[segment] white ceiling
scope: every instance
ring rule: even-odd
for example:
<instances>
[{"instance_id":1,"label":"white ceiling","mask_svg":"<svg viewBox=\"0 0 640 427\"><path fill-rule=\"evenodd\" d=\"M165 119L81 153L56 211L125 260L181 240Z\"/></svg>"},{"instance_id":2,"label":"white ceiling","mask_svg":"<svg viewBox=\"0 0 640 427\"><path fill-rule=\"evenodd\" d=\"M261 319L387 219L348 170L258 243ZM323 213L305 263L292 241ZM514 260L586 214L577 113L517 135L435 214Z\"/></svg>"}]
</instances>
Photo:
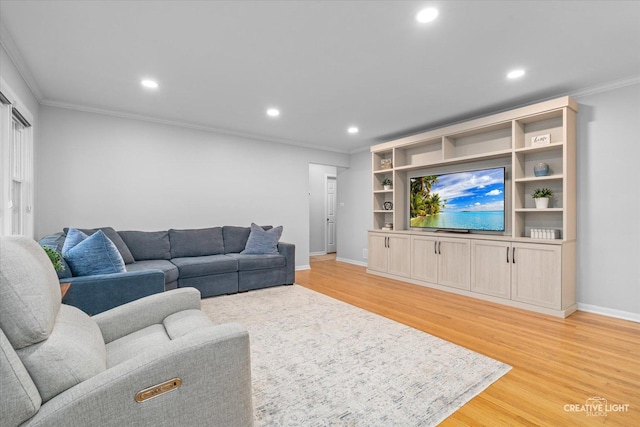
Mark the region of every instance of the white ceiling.
<instances>
[{"instance_id":1,"label":"white ceiling","mask_svg":"<svg viewBox=\"0 0 640 427\"><path fill-rule=\"evenodd\" d=\"M640 1L191 1L25 1L0 0L4 44L41 103L182 124L264 139L345 152L354 152L373 144L440 125L600 85L640 77ZM431 24L418 24L414 15L425 6L437 6L441 16ZM141 87L139 81L144 77L155 77L161 86L155 93ZM520 66L528 73L519 80L506 80L505 73ZM268 106L279 106L282 115L277 120L264 115ZM360 134L350 135L345 131L351 124L360 127Z\"/></svg>"}]
</instances>

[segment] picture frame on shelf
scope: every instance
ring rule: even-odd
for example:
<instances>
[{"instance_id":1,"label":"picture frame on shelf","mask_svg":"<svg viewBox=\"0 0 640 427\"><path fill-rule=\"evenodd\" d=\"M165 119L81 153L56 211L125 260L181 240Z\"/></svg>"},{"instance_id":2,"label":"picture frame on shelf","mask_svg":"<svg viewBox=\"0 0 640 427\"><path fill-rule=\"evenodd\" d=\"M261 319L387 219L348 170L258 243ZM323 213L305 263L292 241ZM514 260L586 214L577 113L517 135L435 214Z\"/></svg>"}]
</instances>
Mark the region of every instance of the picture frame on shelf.
<instances>
[{"instance_id":1,"label":"picture frame on shelf","mask_svg":"<svg viewBox=\"0 0 640 427\"><path fill-rule=\"evenodd\" d=\"M534 147L538 147L548 145L551 143L551 135L549 134L545 134L543 135L539 135L531 137L531 146Z\"/></svg>"},{"instance_id":2,"label":"picture frame on shelf","mask_svg":"<svg viewBox=\"0 0 640 427\"><path fill-rule=\"evenodd\" d=\"M380 162L380 168L381 170L385 170L392 169L392 163L391 159L381 159Z\"/></svg>"}]
</instances>

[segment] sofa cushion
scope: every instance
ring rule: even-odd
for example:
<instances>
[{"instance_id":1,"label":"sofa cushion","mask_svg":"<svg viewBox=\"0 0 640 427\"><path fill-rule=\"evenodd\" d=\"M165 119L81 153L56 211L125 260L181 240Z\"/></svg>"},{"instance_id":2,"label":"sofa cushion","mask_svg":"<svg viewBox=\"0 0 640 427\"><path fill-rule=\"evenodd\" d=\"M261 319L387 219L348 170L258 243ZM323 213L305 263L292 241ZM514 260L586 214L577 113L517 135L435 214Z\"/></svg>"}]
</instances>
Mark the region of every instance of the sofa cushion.
<instances>
[{"instance_id":1,"label":"sofa cushion","mask_svg":"<svg viewBox=\"0 0 640 427\"><path fill-rule=\"evenodd\" d=\"M224 245L225 253L239 253L244 250L251 231L251 227L225 226L222 229L224 241ZM268 230L272 228L272 226L268 225L266 226L262 226L263 230Z\"/></svg>"},{"instance_id":2,"label":"sofa cushion","mask_svg":"<svg viewBox=\"0 0 640 427\"><path fill-rule=\"evenodd\" d=\"M2 381L2 397L0 400L0 413L2 417L1 425L5 426L15 426L19 425L36 414L41 405L41 397L31 377L1 329L0 330L0 377Z\"/></svg>"},{"instance_id":3,"label":"sofa cushion","mask_svg":"<svg viewBox=\"0 0 640 427\"><path fill-rule=\"evenodd\" d=\"M135 262L135 260L130 250L119 234L111 227L98 227L100 228L86 229L77 229L89 236L100 230L114 243L123 259L126 265L127 264ZM65 235L68 234L69 227L63 229Z\"/></svg>"},{"instance_id":4,"label":"sofa cushion","mask_svg":"<svg viewBox=\"0 0 640 427\"><path fill-rule=\"evenodd\" d=\"M168 231L157 231L153 232L139 231L119 231L118 233L129 248L136 261L145 260L162 259L171 260L170 243Z\"/></svg>"},{"instance_id":5,"label":"sofa cushion","mask_svg":"<svg viewBox=\"0 0 640 427\"><path fill-rule=\"evenodd\" d=\"M265 230L253 222L251 225L251 231L244 250L240 253L245 254L278 254L277 245L283 231L283 227L279 226L269 230Z\"/></svg>"},{"instance_id":6,"label":"sofa cushion","mask_svg":"<svg viewBox=\"0 0 640 427\"><path fill-rule=\"evenodd\" d=\"M274 268L281 268L286 266L286 259L283 255L263 254L227 254L238 261L238 267L239 271L260 270Z\"/></svg>"},{"instance_id":7,"label":"sofa cushion","mask_svg":"<svg viewBox=\"0 0 640 427\"><path fill-rule=\"evenodd\" d=\"M55 250L60 256L61 261L63 265L63 269L56 272L59 279L63 279L67 278L72 277L71 269L66 261L62 255L62 249L66 236L63 232L60 232L43 237L38 243L42 246L46 246Z\"/></svg>"},{"instance_id":8,"label":"sofa cushion","mask_svg":"<svg viewBox=\"0 0 640 427\"><path fill-rule=\"evenodd\" d=\"M175 258L170 261L178 267L180 279L203 276L235 272L238 270L238 263L235 259L226 255L212 255L208 256L194 257Z\"/></svg>"},{"instance_id":9,"label":"sofa cushion","mask_svg":"<svg viewBox=\"0 0 640 427\"><path fill-rule=\"evenodd\" d=\"M32 239L25 237L10 236L2 238L0 246L0 327L15 350L46 340L51 332L61 304L61 298L59 282L50 260L43 249Z\"/></svg>"},{"instance_id":10,"label":"sofa cushion","mask_svg":"<svg viewBox=\"0 0 640 427\"><path fill-rule=\"evenodd\" d=\"M97 324L86 314L75 307L62 304L50 336L44 341L16 351L34 382L44 402L66 390L106 370L106 352L103 337Z\"/></svg>"},{"instance_id":11,"label":"sofa cushion","mask_svg":"<svg viewBox=\"0 0 640 427\"><path fill-rule=\"evenodd\" d=\"M69 231L63 247L63 255L69 265L74 276L86 276L102 274L122 273L126 271L123 259L113 242L100 230L90 236L88 236L79 230L71 228Z\"/></svg>"},{"instance_id":12,"label":"sofa cushion","mask_svg":"<svg viewBox=\"0 0 640 427\"><path fill-rule=\"evenodd\" d=\"M171 261L167 260L145 260L141 261L137 261L136 263L125 265L128 272L140 271L149 270L160 270L164 272L165 278L165 284L173 282L177 280L179 275L178 269Z\"/></svg>"},{"instance_id":13,"label":"sofa cushion","mask_svg":"<svg viewBox=\"0 0 640 427\"><path fill-rule=\"evenodd\" d=\"M183 230L169 229L170 246L171 258L200 256L221 254L224 253L223 236L221 227L212 227L214 228L194 229Z\"/></svg>"}]
</instances>

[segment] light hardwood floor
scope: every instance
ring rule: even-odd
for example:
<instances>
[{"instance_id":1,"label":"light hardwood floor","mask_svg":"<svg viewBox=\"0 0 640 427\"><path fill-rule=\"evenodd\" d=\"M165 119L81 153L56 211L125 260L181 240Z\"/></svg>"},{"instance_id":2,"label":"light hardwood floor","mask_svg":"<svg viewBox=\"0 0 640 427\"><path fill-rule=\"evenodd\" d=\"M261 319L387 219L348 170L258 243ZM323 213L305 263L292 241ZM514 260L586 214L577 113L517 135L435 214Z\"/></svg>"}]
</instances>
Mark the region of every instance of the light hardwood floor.
<instances>
[{"instance_id":1,"label":"light hardwood floor","mask_svg":"<svg viewBox=\"0 0 640 427\"><path fill-rule=\"evenodd\" d=\"M367 274L365 268L333 260L317 261L311 259L311 270L297 271L295 283L413 327L511 365L513 369L446 420L443 426L479 426L514 425L537 426L588 426L593 425L640 426L640 324L579 311L564 320ZM588 400L596 397L606 399L610 409L628 407L628 411L608 411L604 416L570 411L579 408L566 405L585 405Z\"/></svg>"}]
</instances>

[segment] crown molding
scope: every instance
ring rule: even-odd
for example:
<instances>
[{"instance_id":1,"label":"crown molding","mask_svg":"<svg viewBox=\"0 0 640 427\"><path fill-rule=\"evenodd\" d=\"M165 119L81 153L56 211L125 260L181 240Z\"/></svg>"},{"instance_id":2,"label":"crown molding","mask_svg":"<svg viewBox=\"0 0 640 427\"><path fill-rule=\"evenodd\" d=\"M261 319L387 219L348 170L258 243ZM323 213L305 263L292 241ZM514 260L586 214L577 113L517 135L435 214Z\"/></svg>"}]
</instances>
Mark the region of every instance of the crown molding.
<instances>
[{"instance_id":1,"label":"crown molding","mask_svg":"<svg viewBox=\"0 0 640 427\"><path fill-rule=\"evenodd\" d=\"M127 119L154 123L208 132L224 135L232 136L255 140L295 146L308 149L312 149L320 151L329 151L344 154L350 154L345 150L341 150L325 147L320 148L316 146L282 138L277 138L256 134L195 124L169 120L148 116L83 106L75 104L58 102L45 99L40 101L40 105L66 109Z\"/></svg>"},{"instance_id":2,"label":"crown molding","mask_svg":"<svg viewBox=\"0 0 640 427\"><path fill-rule=\"evenodd\" d=\"M37 84L35 79L31 73L24 59L16 45L13 38L2 21L0 19L0 44L3 48L11 60L33 95L39 103L41 103L42 97L42 93Z\"/></svg>"},{"instance_id":3,"label":"crown molding","mask_svg":"<svg viewBox=\"0 0 640 427\"><path fill-rule=\"evenodd\" d=\"M369 152L372 146L377 144L373 144L363 147L354 149L354 150L349 151L349 154L356 154L365 151Z\"/></svg>"},{"instance_id":4,"label":"crown molding","mask_svg":"<svg viewBox=\"0 0 640 427\"><path fill-rule=\"evenodd\" d=\"M588 96L617 89L628 86L636 84L640 84L640 74L635 76L631 77L601 84L578 90L568 94L570 96L577 99Z\"/></svg>"}]
</instances>

